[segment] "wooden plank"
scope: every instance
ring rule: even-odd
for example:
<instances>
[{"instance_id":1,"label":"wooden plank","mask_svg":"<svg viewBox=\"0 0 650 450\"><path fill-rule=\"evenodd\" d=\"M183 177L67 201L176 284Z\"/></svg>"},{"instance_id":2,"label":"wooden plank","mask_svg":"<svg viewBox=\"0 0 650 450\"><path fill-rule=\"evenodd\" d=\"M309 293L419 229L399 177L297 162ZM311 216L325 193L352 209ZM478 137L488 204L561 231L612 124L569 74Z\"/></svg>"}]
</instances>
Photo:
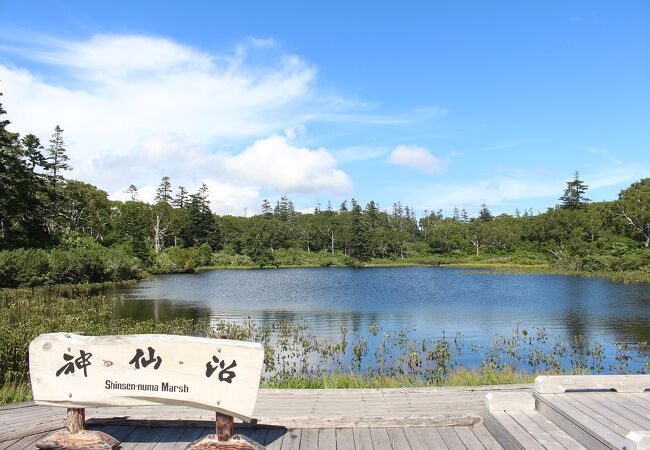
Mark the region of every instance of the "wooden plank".
<instances>
[{"instance_id":1,"label":"wooden plank","mask_svg":"<svg viewBox=\"0 0 650 450\"><path fill-rule=\"evenodd\" d=\"M388 434L386 428L369 428L373 444L375 450L391 450L392 448Z\"/></svg>"},{"instance_id":2,"label":"wooden plank","mask_svg":"<svg viewBox=\"0 0 650 450\"><path fill-rule=\"evenodd\" d=\"M473 432L479 439L486 450L503 450L503 448L491 434L490 434L482 422L471 427Z\"/></svg>"},{"instance_id":3,"label":"wooden plank","mask_svg":"<svg viewBox=\"0 0 650 450\"><path fill-rule=\"evenodd\" d=\"M618 398L621 394L616 393L605 396L601 393L588 393L589 397L604 407L638 425L639 426L633 429L650 429L650 410L644 410L635 404Z\"/></svg>"},{"instance_id":4,"label":"wooden plank","mask_svg":"<svg viewBox=\"0 0 650 450\"><path fill-rule=\"evenodd\" d=\"M537 411L528 411L523 413L530 418L534 422L545 431L550 434L567 449L574 450L588 450L584 446L570 436L563 430L556 425L543 415Z\"/></svg>"},{"instance_id":5,"label":"wooden plank","mask_svg":"<svg viewBox=\"0 0 650 450\"><path fill-rule=\"evenodd\" d=\"M178 438L184 433L184 429L177 427L169 427L165 428L161 428L165 431L158 437L158 441L153 445L153 449L158 450L168 450L172 448L177 445Z\"/></svg>"},{"instance_id":6,"label":"wooden plank","mask_svg":"<svg viewBox=\"0 0 650 450\"><path fill-rule=\"evenodd\" d=\"M365 427L359 428L353 428L353 433L355 448L357 450L373 450L373 445L372 440L369 429Z\"/></svg>"},{"instance_id":7,"label":"wooden plank","mask_svg":"<svg viewBox=\"0 0 650 450\"><path fill-rule=\"evenodd\" d=\"M531 392L491 392L485 395L485 403L488 410L502 411L506 410L511 411L535 410L535 400Z\"/></svg>"},{"instance_id":8,"label":"wooden plank","mask_svg":"<svg viewBox=\"0 0 650 450\"><path fill-rule=\"evenodd\" d=\"M576 440L589 449L608 449L612 447L619 448L623 446L624 442L619 435L583 412L582 408L577 408L564 400L556 394L546 394L537 396L538 400L537 407L538 411L551 420Z\"/></svg>"},{"instance_id":9,"label":"wooden plank","mask_svg":"<svg viewBox=\"0 0 650 450\"><path fill-rule=\"evenodd\" d=\"M154 437L161 429L160 428L138 427L129 435L128 441L122 442L121 447L122 450L147 449L152 447L151 441ZM156 439L157 442L157 436Z\"/></svg>"},{"instance_id":10,"label":"wooden plank","mask_svg":"<svg viewBox=\"0 0 650 450\"><path fill-rule=\"evenodd\" d=\"M268 432L269 430L265 428L255 428L251 431L250 436L250 438L254 441L260 443L258 444L264 445L265 440Z\"/></svg>"},{"instance_id":11,"label":"wooden plank","mask_svg":"<svg viewBox=\"0 0 650 450\"><path fill-rule=\"evenodd\" d=\"M522 429L526 431L530 435L545 448L549 450L564 450L564 446L559 442L549 433L538 425L527 416L524 411L507 411L506 413L520 425Z\"/></svg>"},{"instance_id":12,"label":"wooden plank","mask_svg":"<svg viewBox=\"0 0 650 450\"><path fill-rule=\"evenodd\" d=\"M268 432L265 439L264 444L267 450L276 450L281 449L283 440L285 435L287 434L288 430L281 428L271 428Z\"/></svg>"},{"instance_id":13,"label":"wooden plank","mask_svg":"<svg viewBox=\"0 0 650 450\"><path fill-rule=\"evenodd\" d=\"M630 431L634 429L638 429L638 425L613 411L608 407L596 402L594 399L583 393L575 393L573 394L564 394L568 402L572 401L582 406L586 413L597 420L604 425L613 430L623 437Z\"/></svg>"},{"instance_id":14,"label":"wooden plank","mask_svg":"<svg viewBox=\"0 0 650 450\"><path fill-rule=\"evenodd\" d=\"M29 352L30 376L35 404L79 408L98 406L146 405L157 404L180 404L210 410L245 419L251 419L255 407L263 363L264 349L260 343L183 336L163 335L84 336L68 333L42 334L30 343Z\"/></svg>"},{"instance_id":15,"label":"wooden plank","mask_svg":"<svg viewBox=\"0 0 650 450\"><path fill-rule=\"evenodd\" d=\"M618 393L618 397L627 401L628 402L633 403L639 406L645 410L650 410L650 393L644 394L638 394Z\"/></svg>"},{"instance_id":16,"label":"wooden plank","mask_svg":"<svg viewBox=\"0 0 650 450\"><path fill-rule=\"evenodd\" d=\"M528 450L544 450L544 446L535 439L516 421L506 412L493 411L488 414L493 417L495 422L503 431L509 437L521 448ZM495 436L500 443L502 441L496 436Z\"/></svg>"},{"instance_id":17,"label":"wooden plank","mask_svg":"<svg viewBox=\"0 0 650 450\"><path fill-rule=\"evenodd\" d=\"M8 447L15 443L15 442L19 440L20 439L13 439L9 440L5 440L0 442L0 450L4 450Z\"/></svg>"},{"instance_id":18,"label":"wooden plank","mask_svg":"<svg viewBox=\"0 0 650 450\"><path fill-rule=\"evenodd\" d=\"M447 449L444 441L435 427L429 427L427 428L419 428L422 436L427 444L428 448L433 449Z\"/></svg>"},{"instance_id":19,"label":"wooden plank","mask_svg":"<svg viewBox=\"0 0 650 450\"><path fill-rule=\"evenodd\" d=\"M411 448L408 440L404 432L403 428L397 428L393 427L387 429L389 440L393 449L409 449Z\"/></svg>"},{"instance_id":20,"label":"wooden plank","mask_svg":"<svg viewBox=\"0 0 650 450\"><path fill-rule=\"evenodd\" d=\"M650 389L650 375L573 375L571 376L539 376L536 378L534 388L536 392L543 394L558 394L578 390L614 390L618 392L643 392Z\"/></svg>"},{"instance_id":21,"label":"wooden plank","mask_svg":"<svg viewBox=\"0 0 650 450\"><path fill-rule=\"evenodd\" d=\"M47 432L24 437L16 441L11 445L7 447L7 450L19 450L28 449L34 448L36 442L48 435Z\"/></svg>"},{"instance_id":22,"label":"wooden plank","mask_svg":"<svg viewBox=\"0 0 650 450\"><path fill-rule=\"evenodd\" d=\"M484 447L481 442L477 437L472 431L470 427L453 427L456 432L468 450L484 450Z\"/></svg>"},{"instance_id":23,"label":"wooden plank","mask_svg":"<svg viewBox=\"0 0 650 450\"><path fill-rule=\"evenodd\" d=\"M354 450L355 448L354 438L352 428L336 428L336 450Z\"/></svg>"},{"instance_id":24,"label":"wooden plank","mask_svg":"<svg viewBox=\"0 0 650 450\"><path fill-rule=\"evenodd\" d=\"M300 446L301 436L302 429L288 429L283 439L282 443L281 450L298 450Z\"/></svg>"},{"instance_id":25,"label":"wooden plank","mask_svg":"<svg viewBox=\"0 0 650 450\"><path fill-rule=\"evenodd\" d=\"M301 439L299 446L300 450L318 450L318 429L314 428L302 429Z\"/></svg>"},{"instance_id":26,"label":"wooden plank","mask_svg":"<svg viewBox=\"0 0 650 450\"><path fill-rule=\"evenodd\" d=\"M319 439L319 449L336 449L336 430L332 428L328 428L326 429L318 429Z\"/></svg>"},{"instance_id":27,"label":"wooden plank","mask_svg":"<svg viewBox=\"0 0 650 450\"><path fill-rule=\"evenodd\" d=\"M412 450L428 450L429 446L422 433L422 428L414 428L411 427L403 429L405 435Z\"/></svg>"},{"instance_id":28,"label":"wooden plank","mask_svg":"<svg viewBox=\"0 0 650 450\"><path fill-rule=\"evenodd\" d=\"M437 430L440 434L445 444L449 450L465 450L466 448L462 441L458 435L452 427L437 427Z\"/></svg>"}]
</instances>

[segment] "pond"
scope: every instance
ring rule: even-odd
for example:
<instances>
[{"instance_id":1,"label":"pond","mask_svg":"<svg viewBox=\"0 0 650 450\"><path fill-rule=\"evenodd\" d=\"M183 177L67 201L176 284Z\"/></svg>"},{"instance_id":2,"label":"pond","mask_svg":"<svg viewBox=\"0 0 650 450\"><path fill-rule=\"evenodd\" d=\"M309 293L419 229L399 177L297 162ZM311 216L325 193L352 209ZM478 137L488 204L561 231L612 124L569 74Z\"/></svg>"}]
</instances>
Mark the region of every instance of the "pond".
<instances>
[{"instance_id":1,"label":"pond","mask_svg":"<svg viewBox=\"0 0 650 450\"><path fill-rule=\"evenodd\" d=\"M636 343L650 340L650 286L610 282L603 279L541 274L493 274L484 270L429 267L394 267L390 268L309 268L209 271L192 274L164 275L110 292L127 299L117 313L117 317L164 320L176 317L185 317L242 322L249 317L259 324L283 321L304 321L317 337L336 339L343 324L357 336L368 336L372 323L378 324L383 332L408 329L412 338L463 335L464 345L488 346L496 334L509 336L513 328L544 329L551 337L566 338L579 335L599 341L610 351L616 342ZM465 355L466 363L481 361L479 356Z\"/></svg>"}]
</instances>

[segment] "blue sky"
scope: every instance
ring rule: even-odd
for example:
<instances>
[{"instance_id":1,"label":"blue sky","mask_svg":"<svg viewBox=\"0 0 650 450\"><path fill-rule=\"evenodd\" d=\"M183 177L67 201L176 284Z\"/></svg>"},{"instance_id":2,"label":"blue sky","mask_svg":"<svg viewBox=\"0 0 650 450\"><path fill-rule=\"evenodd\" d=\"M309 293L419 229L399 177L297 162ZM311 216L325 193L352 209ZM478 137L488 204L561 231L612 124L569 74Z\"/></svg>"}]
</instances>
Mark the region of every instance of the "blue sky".
<instances>
[{"instance_id":1,"label":"blue sky","mask_svg":"<svg viewBox=\"0 0 650 450\"><path fill-rule=\"evenodd\" d=\"M533 2L346 2L141 2L29 1L0 1L0 90L5 94L2 101L17 132L33 132L45 140L58 122L65 130L75 177L98 185L117 199L130 183L139 187L142 199L150 199L161 176L170 175L174 184L195 189L202 181L210 185L215 212L238 214L254 211L263 197L274 200L286 192L301 209L354 197L364 203L374 198L385 209L398 200L421 211L457 206L475 213L483 201L495 212L513 212L515 208L541 211L555 204L566 180L579 170L594 200L610 199L632 182L650 174L650 4L646 2L553 1Z\"/></svg>"}]
</instances>

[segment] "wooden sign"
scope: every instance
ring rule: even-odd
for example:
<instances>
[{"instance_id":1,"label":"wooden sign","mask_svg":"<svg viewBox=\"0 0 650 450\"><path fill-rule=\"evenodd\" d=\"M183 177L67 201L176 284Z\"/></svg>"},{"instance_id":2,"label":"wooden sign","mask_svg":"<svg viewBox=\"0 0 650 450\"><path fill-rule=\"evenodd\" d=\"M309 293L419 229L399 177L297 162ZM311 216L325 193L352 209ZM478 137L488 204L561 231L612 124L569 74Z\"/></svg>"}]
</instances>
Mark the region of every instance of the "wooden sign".
<instances>
[{"instance_id":1,"label":"wooden sign","mask_svg":"<svg viewBox=\"0 0 650 450\"><path fill-rule=\"evenodd\" d=\"M227 340L168 335L133 335L89 337L66 333L42 334L31 342L29 350L30 375L35 404L79 408L105 406L127 406L161 404L170 405L181 405L210 410L247 420L251 419L256 401L263 363L263 346L257 343Z\"/></svg>"}]
</instances>

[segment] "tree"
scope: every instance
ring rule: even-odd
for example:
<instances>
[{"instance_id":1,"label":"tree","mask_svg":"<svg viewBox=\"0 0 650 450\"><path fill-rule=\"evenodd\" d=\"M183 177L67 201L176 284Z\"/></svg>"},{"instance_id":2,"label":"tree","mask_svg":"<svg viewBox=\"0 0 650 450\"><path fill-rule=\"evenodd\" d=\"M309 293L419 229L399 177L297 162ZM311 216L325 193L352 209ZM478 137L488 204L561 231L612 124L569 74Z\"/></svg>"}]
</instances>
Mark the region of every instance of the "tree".
<instances>
[{"instance_id":1,"label":"tree","mask_svg":"<svg viewBox=\"0 0 650 450\"><path fill-rule=\"evenodd\" d=\"M560 206L561 208L571 210L577 210L583 207L591 201L583 195L588 191L588 186L583 181L579 179L579 172L575 171L574 180L566 182L567 186L563 195L559 198L562 202Z\"/></svg>"},{"instance_id":2,"label":"tree","mask_svg":"<svg viewBox=\"0 0 650 450\"><path fill-rule=\"evenodd\" d=\"M169 176L163 176L160 184L156 191L155 202L160 203L164 202L167 203L172 203L172 197L171 195L172 191L171 180Z\"/></svg>"},{"instance_id":3,"label":"tree","mask_svg":"<svg viewBox=\"0 0 650 450\"><path fill-rule=\"evenodd\" d=\"M71 169L67 162L69 159L66 153L63 137L63 129L58 125L57 125L50 141L50 145L48 149L48 157L50 173L50 181L53 188L56 188L57 184L63 181L63 171Z\"/></svg>"},{"instance_id":4,"label":"tree","mask_svg":"<svg viewBox=\"0 0 650 450\"><path fill-rule=\"evenodd\" d=\"M493 215L492 214L485 203L482 203L481 206L478 219L482 222L488 222L494 219Z\"/></svg>"},{"instance_id":5,"label":"tree","mask_svg":"<svg viewBox=\"0 0 650 450\"><path fill-rule=\"evenodd\" d=\"M196 194L192 194L186 207L187 211L187 222L180 233L185 247L196 246L206 243L214 250L218 247L219 237L215 219L210 208L210 203L208 197L209 193L207 185L204 182Z\"/></svg>"},{"instance_id":6,"label":"tree","mask_svg":"<svg viewBox=\"0 0 650 450\"><path fill-rule=\"evenodd\" d=\"M266 198L262 202L261 207L261 211L263 216L269 217L273 215L273 210L270 203Z\"/></svg>"},{"instance_id":7,"label":"tree","mask_svg":"<svg viewBox=\"0 0 650 450\"><path fill-rule=\"evenodd\" d=\"M630 187L620 192L619 196L617 212L632 232L631 235L635 238L641 238L644 244L645 248L650 248L650 178L645 178L637 182L633 183Z\"/></svg>"},{"instance_id":8,"label":"tree","mask_svg":"<svg viewBox=\"0 0 650 450\"><path fill-rule=\"evenodd\" d=\"M124 192L128 194L130 198L130 201L138 201L138 190L136 186L132 184Z\"/></svg>"},{"instance_id":9,"label":"tree","mask_svg":"<svg viewBox=\"0 0 650 450\"><path fill-rule=\"evenodd\" d=\"M368 260L370 257L369 244L369 236L364 222L361 207L353 198L352 202L353 206L351 213L352 221L350 243L350 254L355 258L362 261Z\"/></svg>"},{"instance_id":10,"label":"tree","mask_svg":"<svg viewBox=\"0 0 650 450\"><path fill-rule=\"evenodd\" d=\"M179 186L178 188L178 192L176 196L173 201L173 205L178 208L182 208L186 207L188 200L188 193L185 187L183 186Z\"/></svg>"},{"instance_id":11,"label":"tree","mask_svg":"<svg viewBox=\"0 0 650 450\"><path fill-rule=\"evenodd\" d=\"M19 134L6 130L11 121L2 118L6 113L0 103L0 248L30 247L45 245L50 239L49 231L45 222L50 212L45 203L48 196L48 186L43 181L43 176L37 169L42 160L39 156L40 144L32 134L27 140L19 141Z\"/></svg>"}]
</instances>

